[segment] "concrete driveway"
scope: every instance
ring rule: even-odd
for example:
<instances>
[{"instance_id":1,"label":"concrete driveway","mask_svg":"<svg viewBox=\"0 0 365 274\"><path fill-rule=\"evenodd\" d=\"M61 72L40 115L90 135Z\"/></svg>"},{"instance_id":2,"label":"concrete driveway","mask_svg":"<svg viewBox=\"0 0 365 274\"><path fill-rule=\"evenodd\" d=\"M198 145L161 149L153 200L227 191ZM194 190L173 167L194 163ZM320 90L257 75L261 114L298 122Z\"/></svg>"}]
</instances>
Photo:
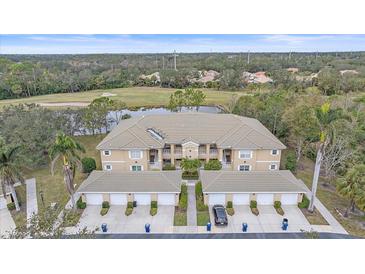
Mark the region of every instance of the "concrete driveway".
<instances>
[{"instance_id":1,"label":"concrete driveway","mask_svg":"<svg viewBox=\"0 0 365 274\"><path fill-rule=\"evenodd\" d=\"M0 209L0 237L2 236L6 237L8 233L6 232L12 231L16 227L13 219L8 209L7 208L5 209Z\"/></svg>"},{"instance_id":2,"label":"concrete driveway","mask_svg":"<svg viewBox=\"0 0 365 274\"><path fill-rule=\"evenodd\" d=\"M257 233L263 233L282 232L281 225L283 218L287 218L289 221L288 232L299 232L303 229L309 231L311 226L305 217L297 206L282 206L285 213L284 216L277 214L273 206L258 206L260 214L256 217L248 206L234 206L235 214L232 216L228 216L228 226L224 227L219 227L214 225L214 217L212 207L209 208L212 225L212 232L219 233L237 233L242 232L242 223L244 222L248 224L248 232Z\"/></svg>"},{"instance_id":3,"label":"concrete driveway","mask_svg":"<svg viewBox=\"0 0 365 274\"><path fill-rule=\"evenodd\" d=\"M172 232L173 230L174 210L174 206L159 206L157 214L154 216L150 216L150 206L139 206L135 208L130 216L126 216L125 213L126 206L111 206L108 213L104 216L100 215L101 206L94 206L88 205L84 211L77 226L80 229L86 227L90 229L100 228L102 223L106 223L108 226L108 232L113 233L143 233L145 224L148 223L151 225L151 232L161 233Z\"/></svg>"}]
</instances>

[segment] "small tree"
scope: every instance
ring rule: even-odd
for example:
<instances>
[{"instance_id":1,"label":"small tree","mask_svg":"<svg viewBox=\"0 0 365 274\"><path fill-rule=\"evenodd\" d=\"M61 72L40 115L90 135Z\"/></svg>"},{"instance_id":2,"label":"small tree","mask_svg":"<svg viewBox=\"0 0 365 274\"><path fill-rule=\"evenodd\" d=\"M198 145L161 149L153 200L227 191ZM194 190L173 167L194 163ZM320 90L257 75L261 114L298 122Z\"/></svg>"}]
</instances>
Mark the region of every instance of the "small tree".
<instances>
[{"instance_id":1,"label":"small tree","mask_svg":"<svg viewBox=\"0 0 365 274\"><path fill-rule=\"evenodd\" d=\"M347 171L346 175L342 178L338 180L337 189L338 193L342 196L349 199L350 201L349 205L344 215L347 218L349 211L354 212L356 204L361 210L365 210L365 164L360 165L356 165Z\"/></svg>"},{"instance_id":2,"label":"small tree","mask_svg":"<svg viewBox=\"0 0 365 274\"><path fill-rule=\"evenodd\" d=\"M295 172L297 168L297 161L295 153L291 151L289 151L285 160L285 169L292 171L290 172Z\"/></svg>"},{"instance_id":3,"label":"small tree","mask_svg":"<svg viewBox=\"0 0 365 274\"><path fill-rule=\"evenodd\" d=\"M95 159L94 159L90 157L86 157L84 158L83 158L81 162L82 164L82 169L84 173L90 173L94 170L96 169L96 163Z\"/></svg>"},{"instance_id":4,"label":"small tree","mask_svg":"<svg viewBox=\"0 0 365 274\"><path fill-rule=\"evenodd\" d=\"M184 173L185 173L189 176L195 175L196 172L197 174L197 170L201 165L201 163L199 159L193 159L183 158L181 162L181 167L184 171Z\"/></svg>"}]
</instances>

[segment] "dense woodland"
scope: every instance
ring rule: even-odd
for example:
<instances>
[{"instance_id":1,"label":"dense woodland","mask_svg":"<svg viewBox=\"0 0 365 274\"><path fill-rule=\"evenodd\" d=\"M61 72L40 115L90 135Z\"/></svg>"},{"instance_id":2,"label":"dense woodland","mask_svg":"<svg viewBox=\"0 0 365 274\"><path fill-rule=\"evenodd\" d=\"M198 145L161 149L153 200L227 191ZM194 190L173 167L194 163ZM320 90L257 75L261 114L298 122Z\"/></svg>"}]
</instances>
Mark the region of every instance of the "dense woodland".
<instances>
[{"instance_id":1,"label":"dense woodland","mask_svg":"<svg viewBox=\"0 0 365 274\"><path fill-rule=\"evenodd\" d=\"M215 53L179 54L176 58L176 71L174 67L174 56L170 54L110 54L88 55L4 55L0 56L0 99L27 97L37 95L67 92L75 92L99 89L139 86L157 86L174 88L197 87L212 87L227 90L236 90L251 86L242 81L242 73L247 71L252 73L263 71L274 80L272 84L266 85L266 88L275 89L282 88L302 91L309 86L317 86L323 93L327 95L361 91L365 90L365 52L344 52L342 53L251 53L248 57L248 53ZM200 71L206 71L213 70L220 74L215 79L206 83L192 82L191 79L198 77ZM141 75L149 75L158 71L160 75L160 81L148 78L141 79ZM298 72L294 73L286 70L290 68L297 68ZM341 74L345 70L350 70L353 72Z\"/></svg>"}]
</instances>

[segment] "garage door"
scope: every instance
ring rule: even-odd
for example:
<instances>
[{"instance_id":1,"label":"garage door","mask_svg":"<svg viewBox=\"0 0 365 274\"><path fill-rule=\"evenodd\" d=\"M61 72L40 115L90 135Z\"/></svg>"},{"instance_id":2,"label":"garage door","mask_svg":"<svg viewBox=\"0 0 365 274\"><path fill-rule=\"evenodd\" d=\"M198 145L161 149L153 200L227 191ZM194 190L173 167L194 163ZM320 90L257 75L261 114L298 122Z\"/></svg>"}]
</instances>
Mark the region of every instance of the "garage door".
<instances>
[{"instance_id":1,"label":"garage door","mask_svg":"<svg viewBox=\"0 0 365 274\"><path fill-rule=\"evenodd\" d=\"M127 204L127 195L125 194L110 194L110 204L113 205L123 205Z\"/></svg>"},{"instance_id":2,"label":"garage door","mask_svg":"<svg viewBox=\"0 0 365 274\"><path fill-rule=\"evenodd\" d=\"M236 205L248 205L249 203L249 194L233 194L233 204Z\"/></svg>"},{"instance_id":3,"label":"garage door","mask_svg":"<svg viewBox=\"0 0 365 274\"><path fill-rule=\"evenodd\" d=\"M175 205L175 194L158 194L158 205Z\"/></svg>"},{"instance_id":4,"label":"garage door","mask_svg":"<svg viewBox=\"0 0 365 274\"><path fill-rule=\"evenodd\" d=\"M0 197L0 209L3 209L7 207L6 199L2 197Z\"/></svg>"},{"instance_id":5,"label":"garage door","mask_svg":"<svg viewBox=\"0 0 365 274\"><path fill-rule=\"evenodd\" d=\"M213 205L217 204L221 205L225 205L225 194L209 194L208 197L209 201L209 205Z\"/></svg>"},{"instance_id":6,"label":"garage door","mask_svg":"<svg viewBox=\"0 0 365 274\"><path fill-rule=\"evenodd\" d=\"M86 196L86 201L88 205L101 205L103 201L103 199L102 194L85 194Z\"/></svg>"},{"instance_id":7,"label":"garage door","mask_svg":"<svg viewBox=\"0 0 365 274\"><path fill-rule=\"evenodd\" d=\"M140 205L150 205L151 201L151 195L149 194L134 194L134 200L137 201L137 206Z\"/></svg>"},{"instance_id":8,"label":"garage door","mask_svg":"<svg viewBox=\"0 0 365 274\"><path fill-rule=\"evenodd\" d=\"M257 194L257 204L260 205L273 205L273 201L274 195L272 194Z\"/></svg>"},{"instance_id":9,"label":"garage door","mask_svg":"<svg viewBox=\"0 0 365 274\"><path fill-rule=\"evenodd\" d=\"M295 205L297 204L298 194L282 194L281 197L281 201L282 205Z\"/></svg>"}]
</instances>

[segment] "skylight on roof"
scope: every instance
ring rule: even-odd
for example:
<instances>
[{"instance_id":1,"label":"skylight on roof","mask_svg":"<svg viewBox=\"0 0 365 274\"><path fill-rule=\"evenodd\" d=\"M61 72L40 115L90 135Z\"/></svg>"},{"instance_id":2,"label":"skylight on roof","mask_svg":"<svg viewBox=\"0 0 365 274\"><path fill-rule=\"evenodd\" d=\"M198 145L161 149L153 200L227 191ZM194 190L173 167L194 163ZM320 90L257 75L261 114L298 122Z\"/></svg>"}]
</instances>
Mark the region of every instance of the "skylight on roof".
<instances>
[{"instance_id":1,"label":"skylight on roof","mask_svg":"<svg viewBox=\"0 0 365 274\"><path fill-rule=\"evenodd\" d=\"M159 141L163 140L164 138L161 133L152 128L150 128L146 130L151 134L151 136L154 138Z\"/></svg>"}]
</instances>

